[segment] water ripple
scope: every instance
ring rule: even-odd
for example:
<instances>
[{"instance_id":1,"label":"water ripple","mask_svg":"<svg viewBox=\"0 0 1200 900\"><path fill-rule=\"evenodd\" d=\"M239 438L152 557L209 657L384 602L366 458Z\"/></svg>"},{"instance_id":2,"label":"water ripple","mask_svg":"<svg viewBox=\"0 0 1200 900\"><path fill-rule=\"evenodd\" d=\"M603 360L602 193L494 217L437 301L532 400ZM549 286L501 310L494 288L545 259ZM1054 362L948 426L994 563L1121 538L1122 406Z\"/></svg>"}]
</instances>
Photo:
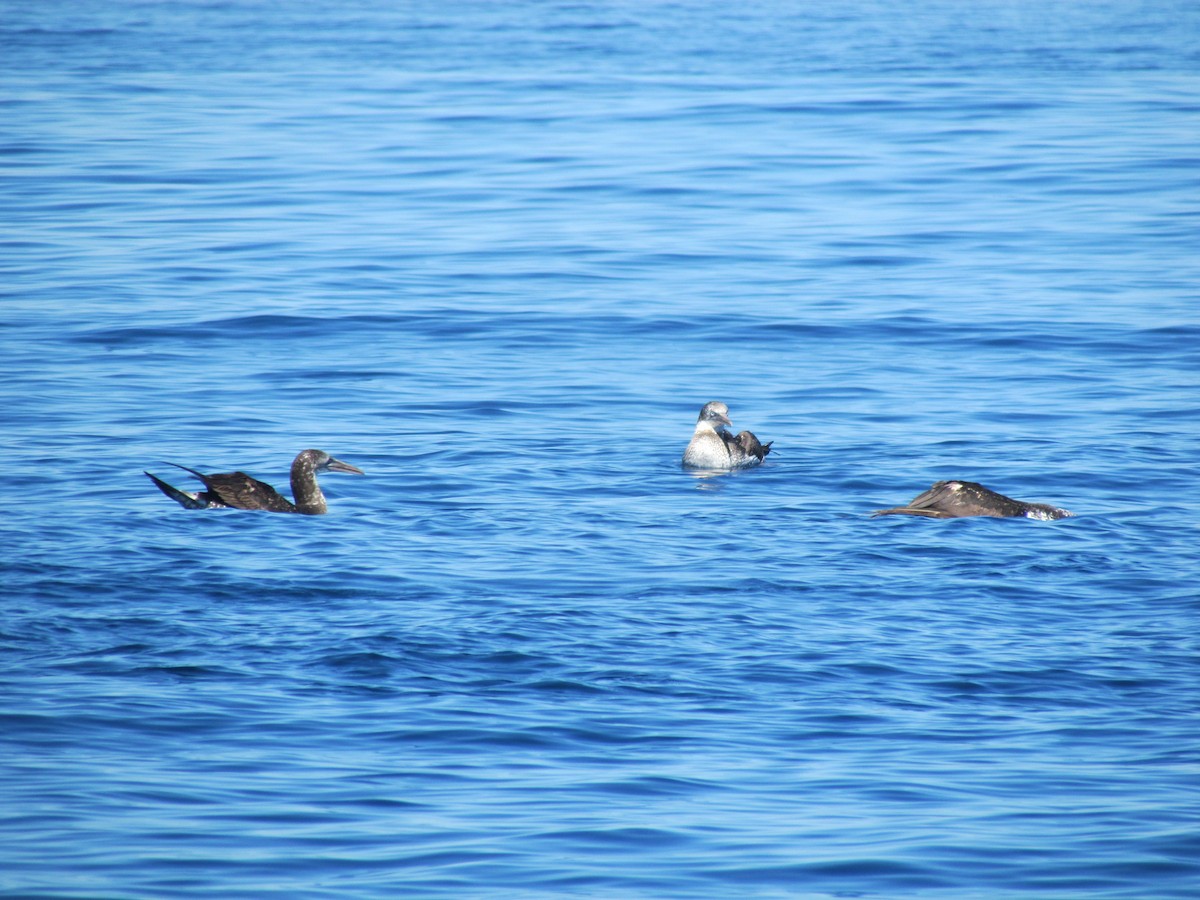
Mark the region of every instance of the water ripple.
<instances>
[{"instance_id":1,"label":"water ripple","mask_svg":"<svg viewBox=\"0 0 1200 900\"><path fill-rule=\"evenodd\" d=\"M12 896L566 897L873 896L1193 898L1200 882L1195 822L1196 464L1195 41L1200 19L1190 6L962 10L934 3L852 10L678 5L353 4L315 16L305 5L71 3L15 6L5 18L0 179L6 201L0 348L6 414L0 736L10 815L0 827L0 881ZM143 476L167 460L214 471L243 470L284 489L294 453L314 445L363 467L365 478L324 477L328 516L181 511ZM943 478L964 478L1077 512L1066 521L871 519ZM775 443L763 467L707 478L678 465L702 402L725 399L735 424Z\"/></svg>"}]
</instances>

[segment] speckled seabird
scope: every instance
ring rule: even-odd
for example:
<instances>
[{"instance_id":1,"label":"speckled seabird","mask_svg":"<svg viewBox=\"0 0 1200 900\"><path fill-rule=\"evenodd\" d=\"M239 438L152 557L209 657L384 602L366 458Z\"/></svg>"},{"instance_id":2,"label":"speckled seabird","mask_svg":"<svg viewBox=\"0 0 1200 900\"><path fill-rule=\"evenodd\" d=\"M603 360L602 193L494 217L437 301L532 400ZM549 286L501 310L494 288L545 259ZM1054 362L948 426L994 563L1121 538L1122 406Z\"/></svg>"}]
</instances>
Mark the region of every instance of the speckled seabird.
<instances>
[{"instance_id":1,"label":"speckled seabird","mask_svg":"<svg viewBox=\"0 0 1200 900\"><path fill-rule=\"evenodd\" d=\"M1019 501L993 491L978 483L954 480L936 482L927 490L902 507L873 511L872 516L893 515L909 515L943 519L949 518L978 516L995 517L1023 517L1045 520L1053 520L1073 516L1072 512L1046 504Z\"/></svg>"},{"instance_id":2,"label":"speckled seabird","mask_svg":"<svg viewBox=\"0 0 1200 900\"><path fill-rule=\"evenodd\" d=\"M334 458L323 450L307 449L298 454L292 464L290 476L291 487L295 502L290 501L270 486L242 472L211 474L204 474L185 466L169 463L196 476L208 490L195 493L179 490L149 473L145 473L164 494L189 509L226 508L312 515L321 515L327 513L327 504L316 478L317 473L324 471L364 474L359 468Z\"/></svg>"},{"instance_id":3,"label":"speckled seabird","mask_svg":"<svg viewBox=\"0 0 1200 900\"><path fill-rule=\"evenodd\" d=\"M740 432L737 436L730 435L726 428L732 425L726 404L718 401L713 401L704 405L700 412L692 438L683 455L682 463L685 467L704 469L731 469L752 467L761 463L770 450L771 442L763 444L749 431Z\"/></svg>"}]
</instances>

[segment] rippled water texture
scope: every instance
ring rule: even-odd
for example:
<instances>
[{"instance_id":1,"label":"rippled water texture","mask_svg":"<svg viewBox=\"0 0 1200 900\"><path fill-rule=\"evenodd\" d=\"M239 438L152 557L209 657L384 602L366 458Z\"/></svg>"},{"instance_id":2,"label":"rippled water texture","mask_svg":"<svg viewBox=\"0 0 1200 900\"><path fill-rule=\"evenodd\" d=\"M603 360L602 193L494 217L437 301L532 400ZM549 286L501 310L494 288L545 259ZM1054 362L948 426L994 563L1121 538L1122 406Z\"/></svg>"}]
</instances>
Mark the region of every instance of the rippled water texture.
<instances>
[{"instance_id":1,"label":"rippled water texture","mask_svg":"<svg viewBox=\"0 0 1200 900\"><path fill-rule=\"evenodd\" d=\"M0 639L0 895L17 898L684 897L1190 898L1200 896L1197 546L1200 16L1195 4L905 4L530 3L68 2L14 6L0 20L0 398L3 402ZM142 471L197 488L171 461L206 471L244 470L286 491L290 459L304 447L323 448L367 473L324 476L327 517L181 510ZM950 477L1075 511L1066 520L869 518ZM703 478L678 466L700 405L716 398L774 450L760 469Z\"/></svg>"}]
</instances>

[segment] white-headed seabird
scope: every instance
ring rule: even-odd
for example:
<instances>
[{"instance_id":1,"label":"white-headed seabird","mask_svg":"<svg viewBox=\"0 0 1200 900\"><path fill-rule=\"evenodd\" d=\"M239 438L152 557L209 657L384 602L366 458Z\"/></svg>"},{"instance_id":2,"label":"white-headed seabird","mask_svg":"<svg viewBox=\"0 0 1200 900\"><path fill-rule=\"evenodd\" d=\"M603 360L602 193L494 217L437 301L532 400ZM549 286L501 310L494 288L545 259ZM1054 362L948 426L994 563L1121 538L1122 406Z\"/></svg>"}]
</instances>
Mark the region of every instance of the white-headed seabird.
<instances>
[{"instance_id":1,"label":"white-headed seabird","mask_svg":"<svg viewBox=\"0 0 1200 900\"><path fill-rule=\"evenodd\" d=\"M1073 516L1072 512L1046 504L1019 501L993 491L978 483L954 480L936 482L927 490L902 507L873 511L872 516L893 515L909 515L943 519L974 516L997 517L1022 517L1044 520L1053 520Z\"/></svg>"},{"instance_id":2,"label":"white-headed seabird","mask_svg":"<svg viewBox=\"0 0 1200 900\"><path fill-rule=\"evenodd\" d=\"M318 515L327 513L327 504L316 478L317 473L325 471L364 474L359 468L334 458L323 450L307 449L298 454L292 464L290 476L291 487L295 502L290 501L270 486L242 472L211 474L204 474L185 466L169 463L196 476L208 490L195 493L179 490L149 473L145 473L164 494L189 509L226 508L312 515Z\"/></svg>"},{"instance_id":3,"label":"white-headed seabird","mask_svg":"<svg viewBox=\"0 0 1200 900\"><path fill-rule=\"evenodd\" d=\"M692 438L683 455L682 464L690 468L722 470L753 467L761 463L770 450L771 442L763 444L749 431L744 431L733 437L725 428L732 426L726 404L718 401L713 401L704 405L700 412Z\"/></svg>"}]
</instances>

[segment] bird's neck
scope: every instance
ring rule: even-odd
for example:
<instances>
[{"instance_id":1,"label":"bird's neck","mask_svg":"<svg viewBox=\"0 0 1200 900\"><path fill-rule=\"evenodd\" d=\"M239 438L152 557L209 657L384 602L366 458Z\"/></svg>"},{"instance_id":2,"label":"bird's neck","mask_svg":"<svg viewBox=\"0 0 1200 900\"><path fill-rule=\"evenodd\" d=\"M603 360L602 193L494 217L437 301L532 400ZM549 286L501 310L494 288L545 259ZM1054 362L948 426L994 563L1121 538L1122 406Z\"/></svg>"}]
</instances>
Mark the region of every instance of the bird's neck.
<instances>
[{"instance_id":1,"label":"bird's neck","mask_svg":"<svg viewBox=\"0 0 1200 900\"><path fill-rule=\"evenodd\" d=\"M297 512L304 514L318 515L327 513L327 503L317 481L315 471L310 462L303 459L297 459L293 465L290 478L294 502Z\"/></svg>"}]
</instances>

